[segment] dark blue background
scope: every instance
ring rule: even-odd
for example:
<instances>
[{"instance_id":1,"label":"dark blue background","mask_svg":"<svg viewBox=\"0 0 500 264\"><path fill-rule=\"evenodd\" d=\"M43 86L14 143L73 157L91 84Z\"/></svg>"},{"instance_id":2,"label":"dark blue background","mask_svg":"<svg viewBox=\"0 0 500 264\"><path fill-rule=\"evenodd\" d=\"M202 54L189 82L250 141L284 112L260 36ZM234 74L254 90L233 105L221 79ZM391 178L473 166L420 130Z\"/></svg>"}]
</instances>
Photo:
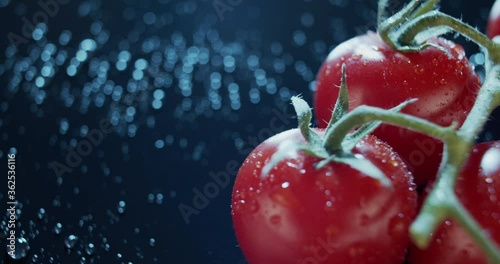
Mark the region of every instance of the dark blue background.
<instances>
[{"instance_id":1,"label":"dark blue background","mask_svg":"<svg viewBox=\"0 0 500 264\"><path fill-rule=\"evenodd\" d=\"M182 1L117 0L105 1L72 1L61 7L59 12L48 23L47 41L56 43L63 30L71 30L74 39L64 48L72 55L82 38L93 37L89 29L94 21L101 21L103 30L109 31L109 40L97 48L92 57L113 60L121 40L126 39L131 32L144 28L138 41L128 41L133 60L151 57L141 50L142 40L156 36L162 41L157 50L162 50L164 40L179 32L186 37L189 47L193 33L209 19L215 22L210 28L219 32L218 38L226 45L239 42L243 48L235 64L240 65L252 54L260 57L267 77L277 81L278 93L261 92L259 103L250 102L248 94L255 82L252 69L238 67L232 75L239 88L242 106L238 109L231 108L225 84L222 89L222 108L199 112L178 110L184 99L175 84L167 90L160 110L150 108L152 90L147 90L147 103L139 102L133 123L139 128L134 136L127 135L127 128L119 127L105 137L73 172L58 177L49 165L55 161L63 163L67 154L66 145L84 138L78 134L83 123L90 129L99 128L99 121L110 116L110 103L81 112L77 106L66 107L60 95L63 83L68 81L77 99L84 84L93 78L84 69L75 77L68 77L63 66L57 70L51 83L44 88L48 92L45 101L34 108L34 98L22 89L14 93L6 88L14 75L12 70L0 71L1 164L6 164L6 154L11 147L17 148L17 198L23 205L16 230L25 232L31 247L27 261L37 254L39 263L48 263L51 257L55 263L78 263L84 256L89 263L245 263L233 232L230 213L231 183L187 224L178 210L179 203L192 204L193 188L201 189L211 180L208 173L224 171L229 160L242 162L245 158L237 146L270 125L273 108L292 114L287 100L291 94L302 94L307 101L312 102L311 80L298 75L292 62L283 73L273 72L272 59L283 55L273 55L270 44L279 42L293 62L302 61L314 76L329 50L342 41L374 28L376 1L331 0L327 1L255 1L245 0L232 11L225 13L222 22L217 16L212 0ZM18 54L11 56L4 52L9 44L7 37L8 32L22 34L21 16L31 17L40 10L34 1L13 1L0 11L0 64L18 61L38 45L33 39L19 46ZM492 1L446 1L442 5L443 10L468 22L482 30ZM172 21L161 27L144 27L143 16L147 12L171 14ZM208 93L203 79L193 83L193 92L189 97L194 105L202 103ZM132 71L119 72L110 70L108 78L126 86ZM79 236L79 242L72 253L65 249L63 241L70 233ZM492 121L487 128L487 139L499 139L499 130ZM305 33L308 41L303 45L294 44L293 37L298 29ZM315 22L310 28L300 23L303 12L312 14ZM181 14L184 3L196 3L195 13ZM154 143L169 136L173 139L172 144L158 149ZM96 254L87 257L83 247L89 243L96 244ZM71 123L66 135L59 132L62 117ZM150 194L164 196L161 204L147 201ZM136 16L128 21L123 17L125 8L135 11ZM477 52L477 48L461 39L470 56ZM6 201L6 184L2 183L0 193L2 208ZM57 222L63 225L62 235L54 235L52 230ZM41 207L47 211L47 218L39 220L36 215ZM119 201L127 203L123 215L116 212ZM295 127L295 120L291 119L282 129ZM96 6L95 10L84 12L87 4ZM324 50L314 48L315 43L324 44ZM155 118L155 124L147 126L148 118ZM149 245L150 237L156 240L154 247ZM80 221L90 215L91 219L79 225ZM124 255L121 260L116 259L118 253ZM34 82L22 81L29 87Z\"/></svg>"}]
</instances>

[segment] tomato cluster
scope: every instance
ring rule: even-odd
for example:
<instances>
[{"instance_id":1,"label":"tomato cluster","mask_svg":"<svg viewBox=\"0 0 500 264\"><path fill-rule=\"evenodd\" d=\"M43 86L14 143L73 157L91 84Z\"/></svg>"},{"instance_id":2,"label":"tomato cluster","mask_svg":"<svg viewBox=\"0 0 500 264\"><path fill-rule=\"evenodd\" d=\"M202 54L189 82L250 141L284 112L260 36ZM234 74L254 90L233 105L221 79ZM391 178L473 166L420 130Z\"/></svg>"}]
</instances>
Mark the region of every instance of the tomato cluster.
<instances>
[{"instance_id":1,"label":"tomato cluster","mask_svg":"<svg viewBox=\"0 0 500 264\"><path fill-rule=\"evenodd\" d=\"M308 143L299 129L286 131L270 138L253 150L241 166L233 189L232 204L233 223L240 246L249 263L259 264L320 263L487 263L486 256L460 224L448 219L438 228L428 249L419 249L410 242L408 230L418 211L418 200L422 201L433 185L442 156L443 143L423 134L389 125L382 125L358 143L352 151L353 155L367 160L388 176L391 186L385 186L381 181L345 164L331 161L320 167L321 158L306 151L293 149L280 156L281 160L264 176L263 169L284 146ZM433 38L427 41L433 46L418 52L401 53L385 43L377 33L369 32L342 43L332 51L322 66L317 77L317 88L315 92L315 113L319 128L311 130L323 138L337 100L343 75L341 68L345 64L347 80L343 79L348 88L349 111L363 104L388 109L415 97L417 102L404 109L404 113L424 119L442 126L461 125L467 117L476 99L481 83L461 46L442 38ZM455 192L460 201L494 241L500 243L500 141L480 144L474 148L456 183ZM493 9L488 31L490 38L500 33L500 0Z\"/></svg>"}]
</instances>

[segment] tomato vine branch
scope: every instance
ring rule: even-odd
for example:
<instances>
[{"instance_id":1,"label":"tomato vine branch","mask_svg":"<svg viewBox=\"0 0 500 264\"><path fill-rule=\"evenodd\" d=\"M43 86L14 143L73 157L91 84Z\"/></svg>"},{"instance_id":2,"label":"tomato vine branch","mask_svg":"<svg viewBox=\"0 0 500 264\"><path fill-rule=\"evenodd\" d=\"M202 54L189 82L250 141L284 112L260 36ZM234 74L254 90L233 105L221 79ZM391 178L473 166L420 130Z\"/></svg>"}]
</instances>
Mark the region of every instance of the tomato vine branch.
<instances>
[{"instance_id":1,"label":"tomato vine branch","mask_svg":"<svg viewBox=\"0 0 500 264\"><path fill-rule=\"evenodd\" d=\"M421 247L427 247L430 242L431 236L442 222L451 217L464 227L493 263L500 263L500 250L494 241L483 232L481 227L463 206L458 199L454 191L455 183L461 168L467 159L477 136L481 131L492 111L500 105L500 44L491 40L484 34L458 19L437 11L432 11L440 1L436 0L426 1L417 11L413 12L414 9L421 1L413 0L409 5L379 25L379 34L386 43L401 52L416 51L426 48L426 44L418 46L431 37L442 35L450 30L459 33L475 42L484 49L488 59L486 67L487 73L486 80L481 88L474 105L466 120L456 133L435 134L445 128L432 127L420 120L394 113L378 114L364 113L361 109L354 118L346 116L344 121L337 124L338 132L347 133L346 128L363 124L362 120L371 120L375 119L416 130L444 140L443 160L438 173L438 179L435 186L427 198L419 215L410 228L410 233L415 243ZM334 148L339 146L338 139L333 139L328 142ZM385 12L381 4L378 11ZM387 5L386 1L381 0L382 4Z\"/></svg>"},{"instance_id":2,"label":"tomato vine branch","mask_svg":"<svg viewBox=\"0 0 500 264\"><path fill-rule=\"evenodd\" d=\"M495 64L487 71L487 75L483 85L477 97L476 102L461 128L459 133L469 141L473 141L475 138L481 131L494 109L500 106L500 64Z\"/></svg>"},{"instance_id":3,"label":"tomato vine branch","mask_svg":"<svg viewBox=\"0 0 500 264\"><path fill-rule=\"evenodd\" d=\"M478 31L474 28L458 19L438 11L431 11L414 19L406 25L398 39L401 44L405 45L409 45L414 42L415 38L422 33L431 33L427 35L425 40L434 35L441 35L443 31L433 29L447 27L464 36L471 39L482 47L491 50L495 48L495 43L484 34ZM495 63L500 63L500 54L494 54Z\"/></svg>"},{"instance_id":4,"label":"tomato vine branch","mask_svg":"<svg viewBox=\"0 0 500 264\"><path fill-rule=\"evenodd\" d=\"M488 71L487 77L479 93L475 104L464 123L458 132L459 140L445 144L443 164L438 174L439 175L438 182L425 202L421 212L410 228L410 234L418 246L425 247L430 243L430 234L434 233L440 223L442 223L447 217L451 217L457 221L464 227L475 241L484 251L492 263L500 263L500 250L494 241L483 232L481 227L457 199L453 190L459 170L467 159L475 139L484 126L489 116L494 109L500 105L499 99L500 95L500 65L496 64Z\"/></svg>"},{"instance_id":5,"label":"tomato vine branch","mask_svg":"<svg viewBox=\"0 0 500 264\"><path fill-rule=\"evenodd\" d=\"M393 31L406 21L411 15L413 11L417 8L421 1L422 0L413 0L412 2L403 8L403 9L384 21L379 24L378 32L381 38L390 46L396 49L401 49L401 46L396 43L392 36ZM379 5L379 12L381 8L385 14L385 6ZM404 51L415 51L414 47ZM387 3L383 4L387 6ZM380 1L385 2L384 0Z\"/></svg>"},{"instance_id":6,"label":"tomato vine branch","mask_svg":"<svg viewBox=\"0 0 500 264\"><path fill-rule=\"evenodd\" d=\"M437 5L440 1L441 0L429 0L426 2L410 16L410 20L414 18L422 15L433 10Z\"/></svg>"},{"instance_id":7,"label":"tomato vine branch","mask_svg":"<svg viewBox=\"0 0 500 264\"><path fill-rule=\"evenodd\" d=\"M447 142L451 137L455 137L457 133L454 126L448 127L443 127L423 119L409 115L390 111L380 108L368 106L359 106L345 116L332 126L331 130L325 134L325 148L333 153L341 149L343 140L348 133L353 129L364 124L375 121L381 121L413 130L424 133ZM405 104L411 103L415 100L411 100L404 103Z\"/></svg>"},{"instance_id":8,"label":"tomato vine branch","mask_svg":"<svg viewBox=\"0 0 500 264\"><path fill-rule=\"evenodd\" d=\"M465 209L460 202L456 201L453 205L452 209L450 213L454 219L455 219L463 226L468 230L469 230L471 235L474 239L479 245L487 253L488 257L492 263L499 263L500 257L500 253L494 243L491 243L489 237L484 233L482 228L474 219L472 215L470 215L466 208Z\"/></svg>"}]
</instances>

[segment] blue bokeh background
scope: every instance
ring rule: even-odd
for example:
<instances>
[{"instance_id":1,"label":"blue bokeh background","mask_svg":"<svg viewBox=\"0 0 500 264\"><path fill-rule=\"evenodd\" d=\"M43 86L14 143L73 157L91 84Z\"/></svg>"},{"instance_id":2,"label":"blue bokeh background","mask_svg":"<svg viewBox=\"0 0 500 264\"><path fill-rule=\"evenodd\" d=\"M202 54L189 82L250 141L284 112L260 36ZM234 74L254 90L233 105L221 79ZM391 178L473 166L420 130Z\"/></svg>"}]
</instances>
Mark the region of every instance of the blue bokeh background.
<instances>
[{"instance_id":1,"label":"blue bokeh background","mask_svg":"<svg viewBox=\"0 0 500 264\"><path fill-rule=\"evenodd\" d=\"M245 263L233 232L230 213L231 183L186 223L177 206L183 203L191 206L195 188L202 189L211 180L210 173L224 171L229 161L243 162L245 149L269 136L265 130L277 111L287 114L289 119L277 130L284 130L296 126L288 99L292 95L301 94L311 103L315 75L327 53L341 41L374 29L376 1L331 0L327 1L243 0L219 17L212 0L121 0L101 1L95 0L59 2L59 10L31 36L23 36L23 17L30 19L42 9L35 1L0 0L0 161L5 164L8 151L17 151L16 197L22 205L18 213L18 229L31 245L28 254L22 261L40 263L91 263ZM70 171L61 174L54 170L54 161L64 165L69 150L76 147L104 120L110 120L115 127ZM492 1L444 0L441 7L444 11L464 20L484 31L486 20ZM500 138L498 122L493 117L480 141ZM79 236L78 244L71 250L65 249L64 240L70 235ZM27 41L13 50L9 37L14 33ZM459 38L471 57L479 50L471 43ZM0 189L0 209L6 202L6 184L2 183ZM119 70L118 61L129 56L125 69ZM56 223L62 224L62 234L53 234ZM86 253L89 243L95 244L95 253ZM403 4L395 1L394 10ZM41 208L47 212L40 217ZM0 226L5 231L5 221Z\"/></svg>"}]
</instances>

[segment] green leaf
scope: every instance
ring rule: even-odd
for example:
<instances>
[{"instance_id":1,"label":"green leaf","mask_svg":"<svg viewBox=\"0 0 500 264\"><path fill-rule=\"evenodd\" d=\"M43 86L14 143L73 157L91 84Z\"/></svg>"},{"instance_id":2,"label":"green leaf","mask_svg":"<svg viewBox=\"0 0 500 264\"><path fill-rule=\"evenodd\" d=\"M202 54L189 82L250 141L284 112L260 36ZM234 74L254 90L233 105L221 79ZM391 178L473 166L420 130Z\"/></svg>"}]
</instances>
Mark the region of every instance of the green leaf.
<instances>
[{"instance_id":1,"label":"green leaf","mask_svg":"<svg viewBox=\"0 0 500 264\"><path fill-rule=\"evenodd\" d=\"M292 104L296 112L298 120L300 130L306 141L314 145L320 144L322 142L322 138L315 132L310 128L311 121L312 117L312 112L310 107L305 100L296 96L291 97Z\"/></svg>"},{"instance_id":2,"label":"green leaf","mask_svg":"<svg viewBox=\"0 0 500 264\"><path fill-rule=\"evenodd\" d=\"M415 10L420 4L422 0L413 0L406 6L401 10L387 19L383 20L383 19L384 15L379 13L379 17L382 21L378 25L378 32L381 38L390 46L397 49L399 51L402 47L393 39L394 31L398 28L410 17ZM381 0L382 2L379 6L379 12L382 7L384 11L385 9L384 4L387 4L385 0Z\"/></svg>"},{"instance_id":3,"label":"green leaf","mask_svg":"<svg viewBox=\"0 0 500 264\"><path fill-rule=\"evenodd\" d=\"M427 0L424 4L415 11L409 18L409 20L412 20L429 12L433 10L439 4L440 0Z\"/></svg>"},{"instance_id":4,"label":"green leaf","mask_svg":"<svg viewBox=\"0 0 500 264\"><path fill-rule=\"evenodd\" d=\"M316 169L319 169L331 162L346 164L352 168L361 172L372 178L379 180L381 184L387 187L392 187L392 184L388 177L377 167L373 163L366 159L360 154L354 155L349 153L344 153L344 155L332 155L325 159L319 162L315 165Z\"/></svg>"},{"instance_id":5,"label":"green leaf","mask_svg":"<svg viewBox=\"0 0 500 264\"><path fill-rule=\"evenodd\" d=\"M354 132L350 134L346 137L342 143L342 147L346 152L350 152L360 141L379 127L383 122L379 121L375 121L366 124L362 126Z\"/></svg>"},{"instance_id":6,"label":"green leaf","mask_svg":"<svg viewBox=\"0 0 500 264\"><path fill-rule=\"evenodd\" d=\"M383 20L381 24L379 24L379 28L387 30L395 29L405 22L412 14L417 8L420 4L421 0L413 0L411 2L398 12L389 18L384 20ZM386 0L381 0L382 4L383 4L387 5ZM385 10L386 7L382 6L379 6L379 12L382 7Z\"/></svg>"},{"instance_id":7,"label":"green leaf","mask_svg":"<svg viewBox=\"0 0 500 264\"><path fill-rule=\"evenodd\" d=\"M315 164L315 168L318 169L320 169L328 164L328 163L333 162L334 162L334 155L330 155L332 156L329 156L323 160Z\"/></svg>"},{"instance_id":8,"label":"green leaf","mask_svg":"<svg viewBox=\"0 0 500 264\"><path fill-rule=\"evenodd\" d=\"M328 126L327 126L325 134L328 134L328 132L336 122L340 119L346 114L347 114L349 106L349 100L347 83L346 68L346 64L342 64L342 76L340 89L338 97L333 111L331 119L329 122Z\"/></svg>"},{"instance_id":9,"label":"green leaf","mask_svg":"<svg viewBox=\"0 0 500 264\"><path fill-rule=\"evenodd\" d=\"M379 121L375 121L366 124L362 126L354 132L350 134L346 137L342 143L342 147L344 151L350 153L353 148L365 137L370 134L380 126L383 122ZM392 108L387 111L395 112L399 112L407 106L412 103L416 102L419 99L410 99L393 108Z\"/></svg>"},{"instance_id":10,"label":"green leaf","mask_svg":"<svg viewBox=\"0 0 500 264\"><path fill-rule=\"evenodd\" d=\"M357 170L365 174L370 177L371 177L380 181L380 183L386 187L392 187L392 184L389 178L377 167L370 161L366 159L360 154L354 155L350 154L340 157L332 157L333 161L341 163L348 165L352 168Z\"/></svg>"},{"instance_id":11,"label":"green leaf","mask_svg":"<svg viewBox=\"0 0 500 264\"><path fill-rule=\"evenodd\" d=\"M311 146L307 144L293 142L289 141L285 141L279 145L277 150L272 156L270 160L266 163L261 172L261 177L266 178L271 170L280 162L286 158L290 154L297 151L303 151L307 154L311 156L321 158L323 159L329 157L325 150L321 151L311 148Z\"/></svg>"}]
</instances>

